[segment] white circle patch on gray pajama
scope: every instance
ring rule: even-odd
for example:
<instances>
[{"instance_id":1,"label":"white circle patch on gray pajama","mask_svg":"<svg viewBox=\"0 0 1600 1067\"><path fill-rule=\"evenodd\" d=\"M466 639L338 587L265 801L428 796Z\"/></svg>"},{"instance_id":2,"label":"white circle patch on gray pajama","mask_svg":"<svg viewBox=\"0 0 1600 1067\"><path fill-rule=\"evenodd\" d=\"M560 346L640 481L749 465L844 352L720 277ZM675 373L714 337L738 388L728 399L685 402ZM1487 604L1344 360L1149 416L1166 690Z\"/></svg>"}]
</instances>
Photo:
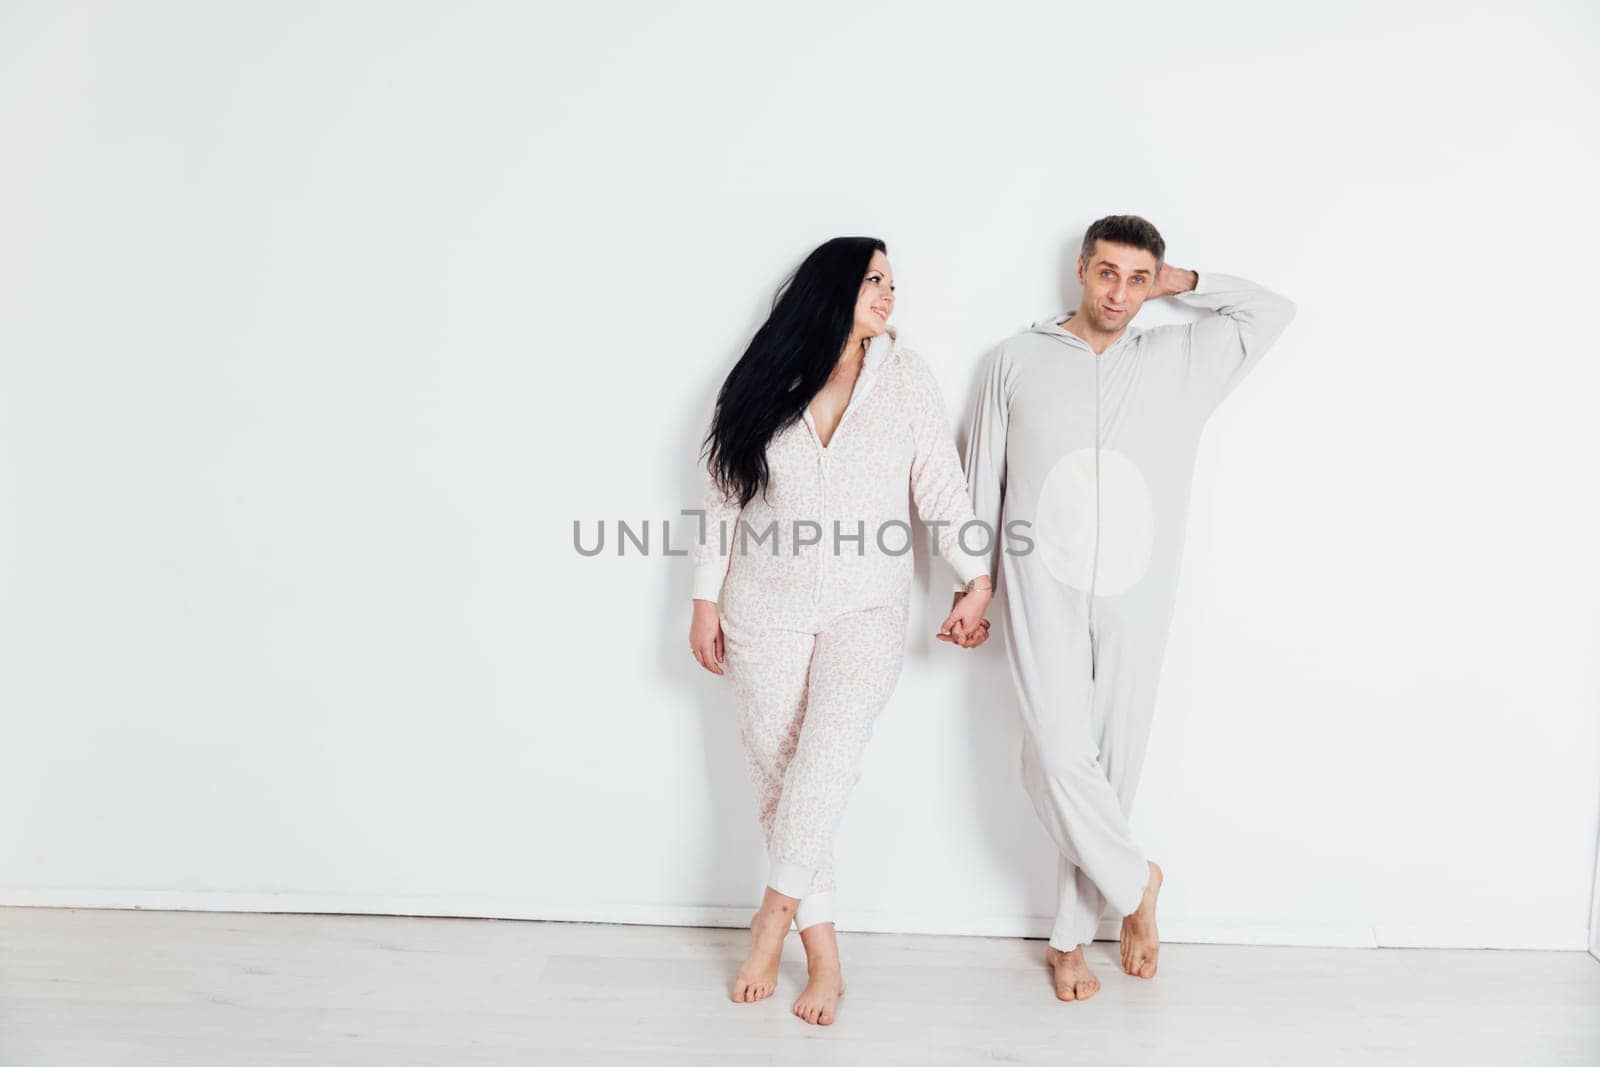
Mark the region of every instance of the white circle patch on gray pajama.
<instances>
[{"instance_id":1,"label":"white circle patch on gray pajama","mask_svg":"<svg viewBox=\"0 0 1600 1067\"><path fill-rule=\"evenodd\" d=\"M1072 588L1102 596L1124 592L1141 580L1149 565L1153 541L1153 504L1148 486L1138 467L1126 455L1102 447L1099 451L1098 475L1100 519L1097 580L1096 575L1096 449L1082 448L1066 454L1051 468L1040 493L1035 525L1038 547L1047 570L1058 580Z\"/></svg>"}]
</instances>

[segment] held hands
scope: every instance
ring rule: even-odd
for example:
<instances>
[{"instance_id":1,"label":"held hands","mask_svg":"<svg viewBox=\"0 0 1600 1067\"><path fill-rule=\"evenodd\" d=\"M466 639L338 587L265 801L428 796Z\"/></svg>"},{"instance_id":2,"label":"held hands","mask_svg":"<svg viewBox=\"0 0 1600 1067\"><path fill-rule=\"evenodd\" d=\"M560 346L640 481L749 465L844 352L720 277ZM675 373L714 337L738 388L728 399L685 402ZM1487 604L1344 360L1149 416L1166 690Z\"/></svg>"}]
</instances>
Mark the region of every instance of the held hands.
<instances>
[{"instance_id":1,"label":"held hands","mask_svg":"<svg viewBox=\"0 0 1600 1067\"><path fill-rule=\"evenodd\" d=\"M978 647L988 639L990 626L989 621L983 617L992 596L992 587L986 577L978 580L978 587L969 592L958 592L954 598L951 612L941 625L937 638L967 649Z\"/></svg>"},{"instance_id":2,"label":"held hands","mask_svg":"<svg viewBox=\"0 0 1600 1067\"><path fill-rule=\"evenodd\" d=\"M717 605L710 601L695 598L693 602L693 613L689 638L691 650L697 662L708 671L717 675L723 675L724 641Z\"/></svg>"},{"instance_id":3,"label":"held hands","mask_svg":"<svg viewBox=\"0 0 1600 1067\"><path fill-rule=\"evenodd\" d=\"M1153 299L1193 290L1197 286L1198 276L1195 271L1163 264L1161 268L1153 288L1147 299Z\"/></svg>"},{"instance_id":4,"label":"held hands","mask_svg":"<svg viewBox=\"0 0 1600 1067\"><path fill-rule=\"evenodd\" d=\"M988 640L990 623L983 617L992 596L992 589L985 578L980 580L981 587L969 592L957 593L950 613L941 625L937 638L965 648L976 648ZM719 676L724 674L725 645L717 605L709 601L694 599L689 641L692 655L704 669Z\"/></svg>"}]
</instances>

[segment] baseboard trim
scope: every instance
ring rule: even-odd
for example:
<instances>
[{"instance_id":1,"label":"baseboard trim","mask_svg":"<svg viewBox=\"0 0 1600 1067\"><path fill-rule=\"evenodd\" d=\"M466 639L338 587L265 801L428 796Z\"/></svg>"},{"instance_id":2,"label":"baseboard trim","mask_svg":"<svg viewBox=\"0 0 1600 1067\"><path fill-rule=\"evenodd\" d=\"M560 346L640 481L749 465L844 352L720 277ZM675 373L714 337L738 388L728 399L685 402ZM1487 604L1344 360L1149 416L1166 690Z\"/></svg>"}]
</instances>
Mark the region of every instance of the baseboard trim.
<instances>
[{"instance_id":1,"label":"baseboard trim","mask_svg":"<svg viewBox=\"0 0 1600 1067\"><path fill-rule=\"evenodd\" d=\"M495 895L358 895L214 891L202 892L156 890L40 890L0 889L0 906L265 913L382 915L739 928L749 925L751 906L655 905L529 903L525 898ZM1161 918L1162 939L1174 943L1370 948L1450 948L1591 951L1586 928L1535 922L1397 924L1245 922L1193 916L1169 915ZM1052 921L1046 916L883 913L842 910L838 922L840 931L1027 938L1047 938ZM1119 924L1105 919L1096 934L1099 939L1116 940Z\"/></svg>"}]
</instances>

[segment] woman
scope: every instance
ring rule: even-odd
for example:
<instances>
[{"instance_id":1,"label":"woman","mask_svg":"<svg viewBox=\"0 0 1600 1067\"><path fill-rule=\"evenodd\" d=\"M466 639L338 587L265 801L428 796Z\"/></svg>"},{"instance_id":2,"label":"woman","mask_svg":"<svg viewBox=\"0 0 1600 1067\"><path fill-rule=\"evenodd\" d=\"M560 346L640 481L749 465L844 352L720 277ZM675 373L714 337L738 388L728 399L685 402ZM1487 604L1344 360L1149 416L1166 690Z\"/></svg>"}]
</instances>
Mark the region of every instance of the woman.
<instances>
[{"instance_id":1,"label":"woman","mask_svg":"<svg viewBox=\"0 0 1600 1067\"><path fill-rule=\"evenodd\" d=\"M901 346L888 323L896 299L885 244L873 238L831 239L812 252L780 291L771 312L721 387L707 445L706 514L696 549L691 649L704 669L730 678L770 859L768 886L752 925L752 946L732 988L732 1000L752 1003L773 994L784 937L794 921L806 950L809 982L792 1010L808 1023L830 1024L843 986L833 919L832 842L875 718L892 692L901 664L912 570L906 490L967 588L941 626L940 639L971 648L986 639L991 533L975 522L936 382L920 358Z\"/></svg>"}]
</instances>

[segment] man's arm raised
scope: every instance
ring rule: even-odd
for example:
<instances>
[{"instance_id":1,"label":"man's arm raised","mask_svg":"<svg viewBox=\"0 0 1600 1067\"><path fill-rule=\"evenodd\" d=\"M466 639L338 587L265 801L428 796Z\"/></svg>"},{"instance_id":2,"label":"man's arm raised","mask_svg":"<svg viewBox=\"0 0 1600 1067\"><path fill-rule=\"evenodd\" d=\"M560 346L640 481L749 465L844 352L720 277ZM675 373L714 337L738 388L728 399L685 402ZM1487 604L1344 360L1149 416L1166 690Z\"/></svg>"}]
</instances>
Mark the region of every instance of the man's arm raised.
<instances>
[{"instance_id":1,"label":"man's arm raised","mask_svg":"<svg viewBox=\"0 0 1600 1067\"><path fill-rule=\"evenodd\" d=\"M1215 313L1187 326L1185 359L1187 375L1199 395L1212 407L1226 397L1252 369L1293 319L1297 308L1291 300L1244 278L1211 272L1200 272L1163 265L1151 297L1171 295L1182 304Z\"/></svg>"}]
</instances>

